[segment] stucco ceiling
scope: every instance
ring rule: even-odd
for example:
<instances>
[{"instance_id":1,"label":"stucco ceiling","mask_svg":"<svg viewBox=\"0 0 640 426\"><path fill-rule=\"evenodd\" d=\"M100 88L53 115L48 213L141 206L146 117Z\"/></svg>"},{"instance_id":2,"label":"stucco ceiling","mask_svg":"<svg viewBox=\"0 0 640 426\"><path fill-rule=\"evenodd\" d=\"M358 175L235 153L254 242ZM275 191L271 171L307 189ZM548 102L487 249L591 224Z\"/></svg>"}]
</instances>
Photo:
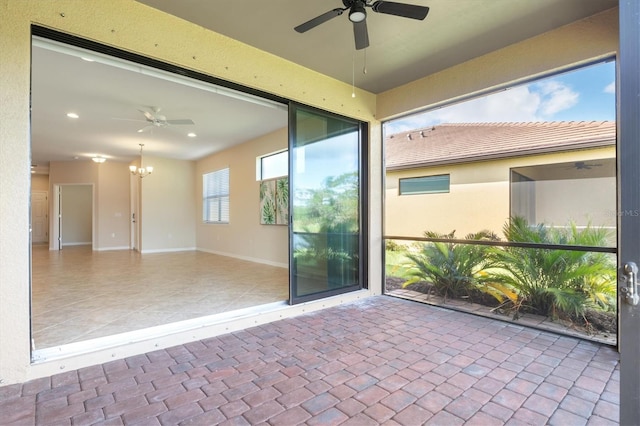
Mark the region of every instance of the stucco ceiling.
<instances>
[{"instance_id":1,"label":"stucco ceiling","mask_svg":"<svg viewBox=\"0 0 640 426\"><path fill-rule=\"evenodd\" d=\"M294 27L329 10L343 6L342 0L271 0L267 2L252 0L136 0L158 9L345 82L352 83L352 67L355 55L355 85L374 93L379 93L476 57L616 6L618 0L396 0L402 2L430 7L429 13L424 21L420 21L376 13L367 7L367 24L369 32L370 45L366 50L355 51L352 25L346 13L302 34L295 32ZM362 73L366 56L366 74Z\"/></svg>"},{"instance_id":2,"label":"stucco ceiling","mask_svg":"<svg viewBox=\"0 0 640 426\"><path fill-rule=\"evenodd\" d=\"M355 72L355 85L370 92L379 93L489 52L616 6L616 0L405 0L409 3L430 6L430 13L423 22L367 11L370 48L355 51L352 27L345 13L303 34L293 31L294 27L318 15L341 5L341 0L271 0L267 3L253 0L137 0L140 2L335 78L350 83ZM185 84L178 79L146 72L102 58L93 62L81 61L82 54L61 49L35 46L33 50L32 85L32 162L45 172L49 161L79 161L101 154L111 161L132 161L138 154L141 142L147 155L184 159L195 159L287 126L286 110L262 105L215 93L209 88ZM136 132L147 124L141 111L157 106L167 119L192 119L195 124L152 128L142 133ZM75 111L81 118L73 120L64 115ZM188 131L196 133L197 138L186 137Z\"/></svg>"}]
</instances>

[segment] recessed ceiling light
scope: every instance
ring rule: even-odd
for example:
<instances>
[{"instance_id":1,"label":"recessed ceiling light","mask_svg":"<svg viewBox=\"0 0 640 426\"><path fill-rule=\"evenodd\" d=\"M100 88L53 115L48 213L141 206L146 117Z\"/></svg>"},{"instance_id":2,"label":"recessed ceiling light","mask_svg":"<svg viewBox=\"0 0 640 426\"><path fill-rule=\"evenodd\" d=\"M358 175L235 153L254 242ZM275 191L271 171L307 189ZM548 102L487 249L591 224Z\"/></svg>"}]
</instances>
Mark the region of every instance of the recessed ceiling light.
<instances>
[{"instance_id":1,"label":"recessed ceiling light","mask_svg":"<svg viewBox=\"0 0 640 426\"><path fill-rule=\"evenodd\" d=\"M106 157L96 156L91 158L93 159L92 160L97 163L104 163L106 161Z\"/></svg>"},{"instance_id":2,"label":"recessed ceiling light","mask_svg":"<svg viewBox=\"0 0 640 426\"><path fill-rule=\"evenodd\" d=\"M67 113L66 116L70 118L76 119L79 118L79 115L75 113L70 112L72 113Z\"/></svg>"},{"instance_id":3,"label":"recessed ceiling light","mask_svg":"<svg viewBox=\"0 0 640 426\"><path fill-rule=\"evenodd\" d=\"M193 138L197 136L195 133L192 132L187 134L188 137L192 137Z\"/></svg>"}]
</instances>

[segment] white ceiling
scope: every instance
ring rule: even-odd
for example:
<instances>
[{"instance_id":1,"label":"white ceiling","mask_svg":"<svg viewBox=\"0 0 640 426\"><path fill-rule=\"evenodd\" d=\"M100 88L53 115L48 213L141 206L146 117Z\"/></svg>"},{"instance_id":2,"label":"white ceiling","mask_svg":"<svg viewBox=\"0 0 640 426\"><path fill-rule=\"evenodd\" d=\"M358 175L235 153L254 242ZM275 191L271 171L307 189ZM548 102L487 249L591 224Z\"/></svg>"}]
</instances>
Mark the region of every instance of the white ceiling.
<instances>
[{"instance_id":1,"label":"white ceiling","mask_svg":"<svg viewBox=\"0 0 640 426\"><path fill-rule=\"evenodd\" d=\"M370 48L355 52L352 27L345 13L303 34L293 31L294 27L316 16L342 5L341 0L271 0L267 3L250 0L138 0L138 1L351 84L354 59L356 64L355 85L363 89L379 93L513 43L616 6L618 0L406 0L406 2L431 7L424 22L376 13L367 8ZM287 126L286 109L265 106L214 93L213 89L186 85L175 76L168 79L137 66L123 65L94 54L94 62L83 61L80 57L87 55L76 50L35 46L33 50L32 81L32 162L45 172L49 161L86 161L92 156L101 155L112 161L129 162L138 155L140 143L144 143L144 154L181 159L196 159ZM161 127L138 133L147 124L141 110L146 110L158 106L166 119L191 119L196 124ZM66 118L68 112L78 113L79 119ZM196 132L197 138L186 137L187 132ZM367 74L363 73L365 54Z\"/></svg>"},{"instance_id":2,"label":"white ceiling","mask_svg":"<svg viewBox=\"0 0 640 426\"><path fill-rule=\"evenodd\" d=\"M214 92L220 88L167 73L51 42L40 43L36 42L32 51L32 164L37 164L40 172L45 172L49 161L86 161L97 155L106 157L108 161L129 162L138 156L141 142L147 155L187 160L194 160L287 126L287 106L266 102L255 103L250 96L247 101ZM149 126L142 111L151 111L152 107L160 108L160 113L168 120L191 119L194 125L171 125L164 127ZM74 120L65 115L71 111L80 117ZM193 138L186 136L190 131L198 135ZM93 63L81 58L93 58Z\"/></svg>"}]
</instances>

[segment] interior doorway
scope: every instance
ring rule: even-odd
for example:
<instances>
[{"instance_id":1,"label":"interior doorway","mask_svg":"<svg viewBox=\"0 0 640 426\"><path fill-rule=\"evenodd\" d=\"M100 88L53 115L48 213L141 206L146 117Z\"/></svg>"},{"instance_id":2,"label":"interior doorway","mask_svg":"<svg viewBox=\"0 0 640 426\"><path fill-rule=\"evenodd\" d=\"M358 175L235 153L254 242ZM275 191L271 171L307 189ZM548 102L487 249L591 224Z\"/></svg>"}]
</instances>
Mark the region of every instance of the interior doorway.
<instances>
[{"instance_id":1,"label":"interior doorway","mask_svg":"<svg viewBox=\"0 0 640 426\"><path fill-rule=\"evenodd\" d=\"M93 222L94 224L93 193L93 184L63 184L65 185L54 185L54 198L53 209L54 213L53 228L53 238L50 245L50 249L55 250L61 250L65 246L89 245L93 247L94 241Z\"/></svg>"}]
</instances>

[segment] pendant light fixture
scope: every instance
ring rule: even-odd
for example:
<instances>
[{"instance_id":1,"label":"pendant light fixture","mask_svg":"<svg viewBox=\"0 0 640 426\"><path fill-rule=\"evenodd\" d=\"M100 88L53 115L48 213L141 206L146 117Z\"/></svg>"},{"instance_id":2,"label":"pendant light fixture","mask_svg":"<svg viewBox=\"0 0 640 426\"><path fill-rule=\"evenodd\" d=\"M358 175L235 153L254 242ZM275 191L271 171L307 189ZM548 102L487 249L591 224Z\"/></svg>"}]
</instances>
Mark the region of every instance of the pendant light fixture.
<instances>
[{"instance_id":1,"label":"pendant light fixture","mask_svg":"<svg viewBox=\"0 0 640 426\"><path fill-rule=\"evenodd\" d=\"M143 148L144 144L139 144L140 148L140 167L136 167L135 165L130 165L129 168L132 174L132 175L136 175L140 177L141 178L143 178L149 175L153 172L153 167L151 166L144 167L143 160Z\"/></svg>"}]
</instances>

